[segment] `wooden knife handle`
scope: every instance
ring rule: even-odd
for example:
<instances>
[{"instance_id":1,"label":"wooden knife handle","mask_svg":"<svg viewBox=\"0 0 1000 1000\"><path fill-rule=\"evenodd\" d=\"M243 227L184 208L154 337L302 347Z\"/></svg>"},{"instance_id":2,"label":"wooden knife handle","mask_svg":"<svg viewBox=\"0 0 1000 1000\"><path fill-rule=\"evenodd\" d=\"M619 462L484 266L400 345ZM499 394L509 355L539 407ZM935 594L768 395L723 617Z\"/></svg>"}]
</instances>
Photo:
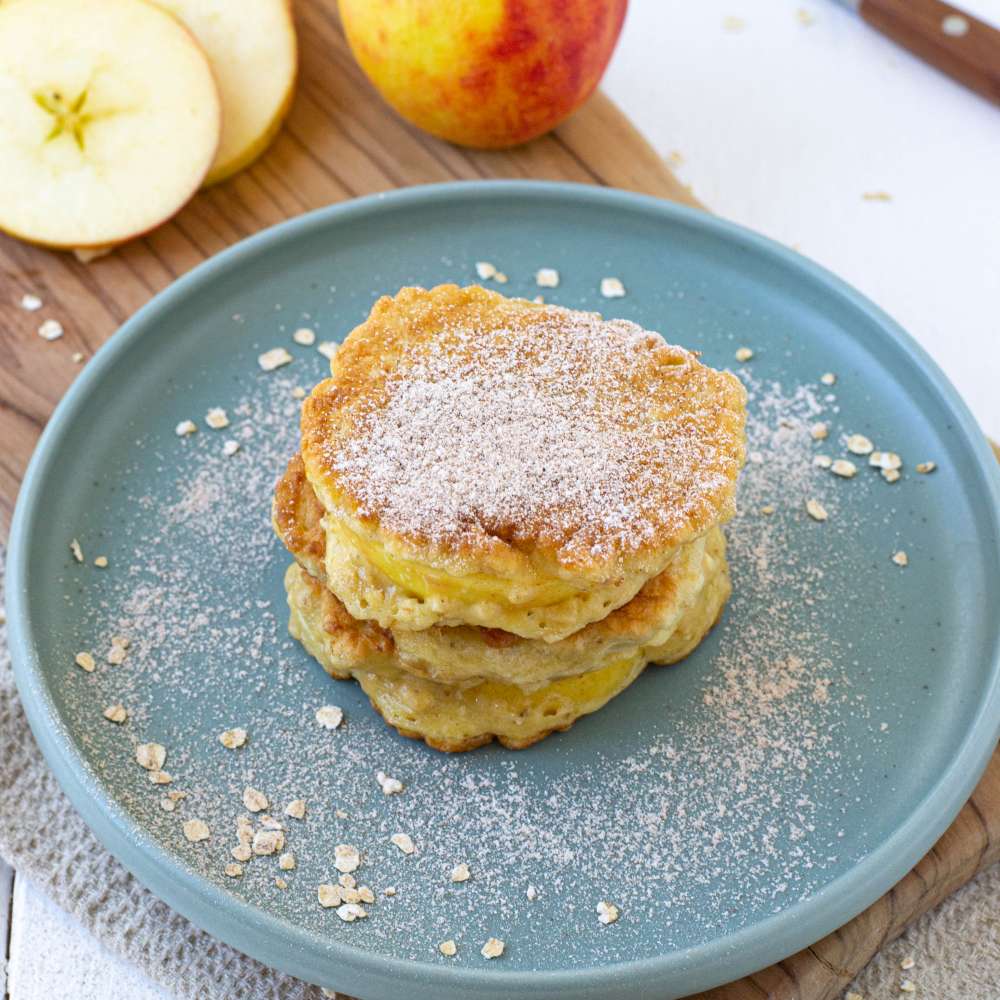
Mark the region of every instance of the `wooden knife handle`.
<instances>
[{"instance_id":1,"label":"wooden knife handle","mask_svg":"<svg viewBox=\"0 0 1000 1000\"><path fill-rule=\"evenodd\" d=\"M875 28L922 59L993 102L1000 105L1000 31L940 0L860 0L859 11L862 17Z\"/></svg>"}]
</instances>

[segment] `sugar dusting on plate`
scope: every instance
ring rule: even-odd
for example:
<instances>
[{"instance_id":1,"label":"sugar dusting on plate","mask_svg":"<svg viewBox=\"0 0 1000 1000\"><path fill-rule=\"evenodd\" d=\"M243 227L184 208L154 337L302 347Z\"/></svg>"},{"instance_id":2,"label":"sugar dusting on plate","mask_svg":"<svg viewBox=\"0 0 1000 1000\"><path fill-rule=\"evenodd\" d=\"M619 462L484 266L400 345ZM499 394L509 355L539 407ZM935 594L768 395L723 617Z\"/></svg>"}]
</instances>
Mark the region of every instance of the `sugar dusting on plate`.
<instances>
[{"instance_id":1,"label":"sugar dusting on plate","mask_svg":"<svg viewBox=\"0 0 1000 1000\"><path fill-rule=\"evenodd\" d=\"M652 921L659 949L697 944L734 922L750 923L811 893L839 854L839 829L828 816L847 814L853 803L855 771L839 730L839 713L868 714L867 705L837 664L845 660L822 564L796 543L809 530L802 500L815 493L837 514L837 491L879 489L878 476L844 482L813 466L815 421L838 417L817 386L792 389L750 379L749 462L741 481L738 514L727 530L735 595L724 619L695 658L670 668L653 667L631 690L570 732L529 751L442 755L394 736L354 685L330 681L288 636L280 578L289 560L269 528L269 494L298 437L294 380L277 371L266 379L246 379L241 396L224 400L240 452L227 458L206 434L178 442L170 421L141 440L140 450L159 456L156 490L143 485L137 464L123 476L134 518L114 526L113 563L83 593L69 640L78 649L103 646L114 634L131 637L128 662L87 673L67 666L66 695L80 740L138 822L190 866L234 894L322 935L400 957L438 961L438 942L457 940L456 962L480 962L481 942L496 935L507 942L502 961L543 968L559 959L610 962L645 955ZM249 784L274 804L306 799L310 806L302 821L281 823L295 870L279 869L278 853L247 857L236 879L230 852L248 821L242 795ZM361 876L375 895L366 920L347 923L317 904L317 886L337 882L334 846L356 845ZM177 796L169 812L134 761L135 746L149 741L167 746ZM315 712L333 701L344 708L344 722L334 735L316 724ZM254 736L236 754L219 743L219 733L236 721ZM607 895L621 911L612 931L594 918L595 901ZM830 544L848 544L850 519L830 517ZM127 722L110 727L100 717L104 706L128 704ZM406 793L387 796L373 776L380 771L400 779ZM458 857L476 873L467 883L449 881ZM420 850L407 856L391 839L403 829ZM205 825L212 837L189 844L193 819ZM539 932L557 919L566 935ZM652 701L659 718L641 714Z\"/></svg>"}]
</instances>

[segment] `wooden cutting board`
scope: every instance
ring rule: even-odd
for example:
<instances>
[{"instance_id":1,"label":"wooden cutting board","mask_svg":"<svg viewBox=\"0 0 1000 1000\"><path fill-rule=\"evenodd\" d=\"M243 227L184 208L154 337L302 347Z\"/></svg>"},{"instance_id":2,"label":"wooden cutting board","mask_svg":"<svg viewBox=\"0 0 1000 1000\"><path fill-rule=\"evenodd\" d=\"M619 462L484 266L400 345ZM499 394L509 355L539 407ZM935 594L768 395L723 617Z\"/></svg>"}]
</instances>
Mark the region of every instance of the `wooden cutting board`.
<instances>
[{"instance_id":1,"label":"wooden cutting board","mask_svg":"<svg viewBox=\"0 0 1000 1000\"><path fill-rule=\"evenodd\" d=\"M0 537L5 539L19 484L42 426L81 367L71 359L75 351L89 357L134 311L178 276L225 247L262 228L314 208L360 195L418 183L485 178L536 178L610 185L698 206L696 198L674 176L611 101L599 94L552 135L509 152L472 152L443 144L407 126L383 104L354 63L340 30L333 0L299 2L297 13L302 63L297 97L285 128L262 160L228 182L199 194L174 220L144 238L88 264L0 237L0 442ZM898 936L906 926L1000 857L1000 750L971 799L935 847L894 889L854 920L810 948L748 978L702 995L701 1000L744 1000L766 996L775 1000L833 1000L884 943ZM58 319L66 330L62 339L47 343L35 333L44 318ZM18 303L25 292L37 294L45 304L39 312L25 312Z\"/></svg>"}]
</instances>

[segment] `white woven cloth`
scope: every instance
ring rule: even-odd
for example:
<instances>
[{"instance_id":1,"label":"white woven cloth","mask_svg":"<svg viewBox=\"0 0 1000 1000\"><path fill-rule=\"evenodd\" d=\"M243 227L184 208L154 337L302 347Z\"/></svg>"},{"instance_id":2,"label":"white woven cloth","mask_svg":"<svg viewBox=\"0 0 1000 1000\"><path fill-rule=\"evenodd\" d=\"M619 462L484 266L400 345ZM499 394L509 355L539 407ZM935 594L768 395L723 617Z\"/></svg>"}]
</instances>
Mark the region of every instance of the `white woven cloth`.
<instances>
[{"instance_id":1,"label":"white woven cloth","mask_svg":"<svg viewBox=\"0 0 1000 1000\"><path fill-rule=\"evenodd\" d=\"M322 1000L322 991L258 963L197 928L147 891L99 844L64 795L44 761L30 731L15 689L4 625L0 627L0 762L0 854L14 869L29 878L111 950L132 963L181 1000ZM884 949L850 988L870 1000L901 996L899 985L907 977L919 987L915 995L944 1000L996 1000L1000 995L1000 870L999 865L985 873L915 925L900 940ZM905 972L899 966L908 955L916 959L913 968Z\"/></svg>"}]
</instances>

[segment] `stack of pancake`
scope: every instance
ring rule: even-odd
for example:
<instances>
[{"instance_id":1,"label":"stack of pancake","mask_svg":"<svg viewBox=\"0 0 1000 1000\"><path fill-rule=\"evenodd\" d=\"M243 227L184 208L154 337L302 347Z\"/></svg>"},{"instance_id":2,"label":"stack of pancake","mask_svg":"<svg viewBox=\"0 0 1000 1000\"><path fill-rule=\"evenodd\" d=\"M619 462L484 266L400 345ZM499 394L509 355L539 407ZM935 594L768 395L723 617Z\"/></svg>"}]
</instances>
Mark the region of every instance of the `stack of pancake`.
<instances>
[{"instance_id":1,"label":"stack of pancake","mask_svg":"<svg viewBox=\"0 0 1000 1000\"><path fill-rule=\"evenodd\" d=\"M406 288L377 302L367 320L349 335L331 363L331 376L315 387L303 406L300 447L277 486L273 508L274 528L295 559L286 575L291 632L335 679L357 679L376 710L398 731L444 751L464 751L497 739L510 748L523 748L597 710L635 681L648 663L674 663L694 649L719 617L730 590L722 525L733 513L735 485L744 457L745 392L735 376L703 366L695 355L630 322L502 296L481 288L446 285L432 289Z\"/></svg>"}]
</instances>

